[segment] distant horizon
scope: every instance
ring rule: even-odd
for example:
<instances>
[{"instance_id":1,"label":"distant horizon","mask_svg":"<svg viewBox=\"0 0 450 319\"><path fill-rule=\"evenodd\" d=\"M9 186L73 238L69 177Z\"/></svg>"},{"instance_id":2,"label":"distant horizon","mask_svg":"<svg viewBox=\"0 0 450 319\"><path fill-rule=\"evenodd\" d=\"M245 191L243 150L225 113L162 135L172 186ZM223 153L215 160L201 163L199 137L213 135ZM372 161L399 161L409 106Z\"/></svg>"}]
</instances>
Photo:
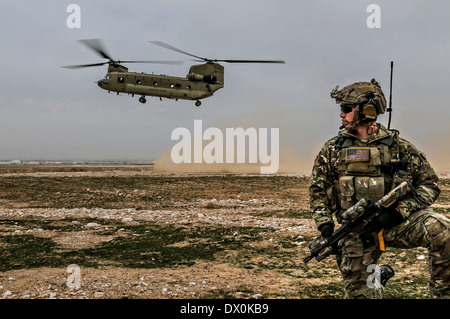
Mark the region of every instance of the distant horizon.
<instances>
[{"instance_id":1,"label":"distant horizon","mask_svg":"<svg viewBox=\"0 0 450 319\"><path fill-rule=\"evenodd\" d=\"M109 164L113 165L116 164L131 165L135 164L148 165L155 165L155 160L150 160L146 161L142 160L79 160L81 159L73 160L41 160L43 159L35 160L37 159L29 160L4 160L0 159L0 165L39 165L53 165L57 164L62 165L78 165L101 164ZM438 175L443 174L450 175L450 167L445 169L435 169L435 171ZM310 172L305 170L301 170L295 173L297 174L306 175L310 174ZM281 174L285 174L285 171L280 173L274 173L273 175ZM189 164L194 166L197 165L205 165L203 164ZM21 163L11 163L15 161L19 161ZM182 172L182 170L176 172ZM186 172L190 172L188 169ZM201 173L201 170L197 171Z\"/></svg>"},{"instance_id":2,"label":"distant horizon","mask_svg":"<svg viewBox=\"0 0 450 319\"><path fill-rule=\"evenodd\" d=\"M115 165L113 164L130 165L136 164L145 165L154 165L154 160L149 161L133 160L0 160L0 165L4 166L9 165L75 165L104 164L108 164Z\"/></svg>"}]
</instances>

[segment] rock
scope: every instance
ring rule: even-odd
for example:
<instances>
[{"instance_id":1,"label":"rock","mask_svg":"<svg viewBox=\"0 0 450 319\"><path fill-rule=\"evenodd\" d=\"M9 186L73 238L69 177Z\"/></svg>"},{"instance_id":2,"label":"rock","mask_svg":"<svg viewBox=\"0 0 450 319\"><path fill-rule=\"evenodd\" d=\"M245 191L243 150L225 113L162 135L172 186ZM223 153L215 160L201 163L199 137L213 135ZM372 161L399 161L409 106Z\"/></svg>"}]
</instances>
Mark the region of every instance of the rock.
<instances>
[{"instance_id":1,"label":"rock","mask_svg":"<svg viewBox=\"0 0 450 319\"><path fill-rule=\"evenodd\" d=\"M12 295L12 292L9 290L8 290L3 294L3 298L5 299Z\"/></svg>"},{"instance_id":2,"label":"rock","mask_svg":"<svg viewBox=\"0 0 450 319\"><path fill-rule=\"evenodd\" d=\"M125 217L120 221L123 223L129 223L133 222L133 219L130 217Z\"/></svg>"},{"instance_id":3,"label":"rock","mask_svg":"<svg viewBox=\"0 0 450 319\"><path fill-rule=\"evenodd\" d=\"M95 292L94 295L95 298L100 298L104 296L104 292L103 292L97 291L99 292Z\"/></svg>"},{"instance_id":4,"label":"rock","mask_svg":"<svg viewBox=\"0 0 450 319\"><path fill-rule=\"evenodd\" d=\"M89 228L96 228L101 226L100 224L92 222L93 223L89 223L84 227Z\"/></svg>"}]
</instances>

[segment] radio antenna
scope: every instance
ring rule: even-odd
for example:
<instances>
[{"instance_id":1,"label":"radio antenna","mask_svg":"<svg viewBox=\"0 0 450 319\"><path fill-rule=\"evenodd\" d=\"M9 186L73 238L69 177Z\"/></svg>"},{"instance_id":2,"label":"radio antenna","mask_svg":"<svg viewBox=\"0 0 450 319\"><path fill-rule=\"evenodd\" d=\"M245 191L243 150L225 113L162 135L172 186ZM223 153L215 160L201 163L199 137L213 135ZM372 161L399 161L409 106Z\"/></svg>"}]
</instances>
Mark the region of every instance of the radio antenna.
<instances>
[{"instance_id":1,"label":"radio antenna","mask_svg":"<svg viewBox=\"0 0 450 319\"><path fill-rule=\"evenodd\" d=\"M389 102L389 106L387 110L389 113L388 130L390 129L391 120L392 112L392 88L393 70L393 61L391 61L390 82L390 91Z\"/></svg>"}]
</instances>

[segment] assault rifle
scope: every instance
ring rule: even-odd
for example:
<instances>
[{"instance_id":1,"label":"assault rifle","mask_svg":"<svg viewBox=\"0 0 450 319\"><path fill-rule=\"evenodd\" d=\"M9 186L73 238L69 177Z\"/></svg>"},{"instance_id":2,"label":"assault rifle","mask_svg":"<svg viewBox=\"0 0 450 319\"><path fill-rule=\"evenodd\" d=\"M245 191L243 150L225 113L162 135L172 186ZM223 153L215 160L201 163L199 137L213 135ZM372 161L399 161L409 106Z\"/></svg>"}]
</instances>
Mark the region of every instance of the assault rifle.
<instances>
[{"instance_id":1,"label":"assault rifle","mask_svg":"<svg viewBox=\"0 0 450 319\"><path fill-rule=\"evenodd\" d=\"M310 244L309 247L311 251L309 256L302 260L307 264L311 259L316 258L317 261L321 261L330 255L333 251L333 247L336 247L341 239L346 237L350 233L355 233L360 236L366 232L371 231L370 227L371 223L378 215L383 208L388 208L406 194L411 191L415 193L415 190L409 181L404 180L381 199L375 202L363 198L344 212L342 216L343 222L342 226L333 233L330 237L324 238L321 236L316 237Z\"/></svg>"}]
</instances>

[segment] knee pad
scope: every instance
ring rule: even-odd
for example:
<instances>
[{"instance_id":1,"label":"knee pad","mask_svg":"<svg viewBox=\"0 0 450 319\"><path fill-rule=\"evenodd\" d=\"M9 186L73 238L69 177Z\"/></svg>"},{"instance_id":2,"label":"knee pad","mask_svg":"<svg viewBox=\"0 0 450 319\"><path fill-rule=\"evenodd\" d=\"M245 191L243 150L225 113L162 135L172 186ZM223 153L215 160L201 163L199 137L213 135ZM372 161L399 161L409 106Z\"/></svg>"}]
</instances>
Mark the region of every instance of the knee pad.
<instances>
[{"instance_id":1,"label":"knee pad","mask_svg":"<svg viewBox=\"0 0 450 319\"><path fill-rule=\"evenodd\" d=\"M448 243L450 236L450 220L444 216L433 212L429 214L423 221L424 226L426 231L426 239L430 246L431 250L442 249L446 250L446 254L448 255L450 248L450 244Z\"/></svg>"}]
</instances>

